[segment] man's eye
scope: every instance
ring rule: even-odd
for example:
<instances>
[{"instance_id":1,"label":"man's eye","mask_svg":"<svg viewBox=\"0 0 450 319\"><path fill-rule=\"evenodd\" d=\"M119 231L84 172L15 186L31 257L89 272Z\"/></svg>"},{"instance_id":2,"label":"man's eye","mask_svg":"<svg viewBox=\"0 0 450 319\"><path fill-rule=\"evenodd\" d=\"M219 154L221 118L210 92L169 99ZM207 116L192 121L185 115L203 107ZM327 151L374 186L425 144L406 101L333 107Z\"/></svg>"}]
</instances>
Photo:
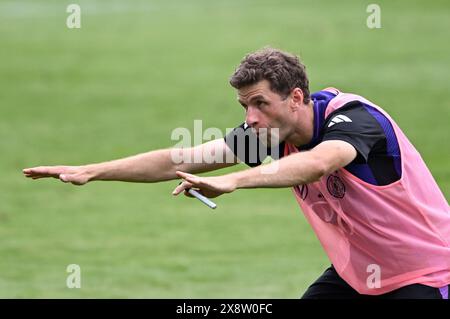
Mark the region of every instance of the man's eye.
<instances>
[{"instance_id":1,"label":"man's eye","mask_svg":"<svg viewBox=\"0 0 450 319\"><path fill-rule=\"evenodd\" d=\"M264 101L257 101L256 103L258 107L260 107L266 104Z\"/></svg>"}]
</instances>

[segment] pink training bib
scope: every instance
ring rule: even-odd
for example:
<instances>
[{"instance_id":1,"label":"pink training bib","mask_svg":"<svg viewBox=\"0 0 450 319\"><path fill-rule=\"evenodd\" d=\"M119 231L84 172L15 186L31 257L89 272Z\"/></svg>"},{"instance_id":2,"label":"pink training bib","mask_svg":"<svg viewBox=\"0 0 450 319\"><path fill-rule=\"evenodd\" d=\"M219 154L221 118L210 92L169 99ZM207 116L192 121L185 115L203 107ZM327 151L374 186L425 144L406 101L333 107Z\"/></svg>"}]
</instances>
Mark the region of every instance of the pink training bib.
<instances>
[{"instance_id":1,"label":"pink training bib","mask_svg":"<svg viewBox=\"0 0 450 319\"><path fill-rule=\"evenodd\" d=\"M314 183L294 187L294 193L305 215L338 273L345 281L361 294L377 295L386 293L409 284L418 283L438 288L450 284L450 210L447 202L420 155L397 125L384 110L360 96L352 94L342 93L332 87L325 90L338 95L330 101L325 113L325 117L351 101L359 101L380 111L390 122L398 140L401 156L401 179L391 184L383 186L372 185L361 180L342 168ZM285 156L299 151L295 146L286 143Z\"/></svg>"}]
</instances>

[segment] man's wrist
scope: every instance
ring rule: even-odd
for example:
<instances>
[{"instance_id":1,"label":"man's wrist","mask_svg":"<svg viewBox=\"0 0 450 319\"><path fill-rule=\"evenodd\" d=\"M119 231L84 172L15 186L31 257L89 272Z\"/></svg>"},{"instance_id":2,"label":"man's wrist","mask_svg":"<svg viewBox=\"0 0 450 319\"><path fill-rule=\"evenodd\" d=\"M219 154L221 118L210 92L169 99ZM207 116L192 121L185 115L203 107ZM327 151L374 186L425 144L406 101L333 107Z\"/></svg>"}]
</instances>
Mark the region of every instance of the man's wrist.
<instances>
[{"instance_id":1,"label":"man's wrist","mask_svg":"<svg viewBox=\"0 0 450 319\"><path fill-rule=\"evenodd\" d=\"M245 188L245 178L243 178L243 174L241 173L244 171L239 171L241 172L236 172L231 174L230 176L232 179L234 186L234 190L240 189L241 188Z\"/></svg>"},{"instance_id":2,"label":"man's wrist","mask_svg":"<svg viewBox=\"0 0 450 319\"><path fill-rule=\"evenodd\" d=\"M85 175L87 176L87 182L94 181L98 179L100 173L99 166L96 164L89 164L91 165L86 165L82 167L83 170Z\"/></svg>"}]
</instances>

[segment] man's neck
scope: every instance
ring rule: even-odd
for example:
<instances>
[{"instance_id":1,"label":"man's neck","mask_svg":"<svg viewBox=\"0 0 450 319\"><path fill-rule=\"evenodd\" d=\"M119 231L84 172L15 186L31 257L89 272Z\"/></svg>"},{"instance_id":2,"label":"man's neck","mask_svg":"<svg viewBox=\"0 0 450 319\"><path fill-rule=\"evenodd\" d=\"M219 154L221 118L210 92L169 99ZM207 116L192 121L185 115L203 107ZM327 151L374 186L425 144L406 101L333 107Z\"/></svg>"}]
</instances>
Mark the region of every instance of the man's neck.
<instances>
[{"instance_id":1,"label":"man's neck","mask_svg":"<svg viewBox=\"0 0 450 319\"><path fill-rule=\"evenodd\" d=\"M300 146L310 144L314 136L314 102L311 100L306 108L307 108L307 112L304 112L303 115L305 118L301 119L297 119L297 123L299 123L292 135L286 139L287 142L296 146Z\"/></svg>"}]
</instances>

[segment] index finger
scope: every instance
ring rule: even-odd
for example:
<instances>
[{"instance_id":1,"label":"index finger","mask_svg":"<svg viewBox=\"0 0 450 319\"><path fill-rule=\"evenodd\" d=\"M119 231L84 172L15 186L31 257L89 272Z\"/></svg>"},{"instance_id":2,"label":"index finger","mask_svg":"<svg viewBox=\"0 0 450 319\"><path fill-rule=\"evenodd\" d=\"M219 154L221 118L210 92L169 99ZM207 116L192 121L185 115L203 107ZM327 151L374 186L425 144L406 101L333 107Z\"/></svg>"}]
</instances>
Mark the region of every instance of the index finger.
<instances>
[{"instance_id":1,"label":"index finger","mask_svg":"<svg viewBox=\"0 0 450 319\"><path fill-rule=\"evenodd\" d=\"M180 184L173 190L172 195L178 195L182 192L192 187L193 186L190 182L184 181Z\"/></svg>"},{"instance_id":2,"label":"index finger","mask_svg":"<svg viewBox=\"0 0 450 319\"><path fill-rule=\"evenodd\" d=\"M179 171L176 171L176 174L180 177L194 184L198 184L200 181L199 182L199 177L195 175Z\"/></svg>"},{"instance_id":3,"label":"index finger","mask_svg":"<svg viewBox=\"0 0 450 319\"><path fill-rule=\"evenodd\" d=\"M55 166L40 166L38 167L28 168L22 169L23 173L27 176L38 176L45 177L52 176L54 177L62 173L62 171L61 167Z\"/></svg>"}]
</instances>

